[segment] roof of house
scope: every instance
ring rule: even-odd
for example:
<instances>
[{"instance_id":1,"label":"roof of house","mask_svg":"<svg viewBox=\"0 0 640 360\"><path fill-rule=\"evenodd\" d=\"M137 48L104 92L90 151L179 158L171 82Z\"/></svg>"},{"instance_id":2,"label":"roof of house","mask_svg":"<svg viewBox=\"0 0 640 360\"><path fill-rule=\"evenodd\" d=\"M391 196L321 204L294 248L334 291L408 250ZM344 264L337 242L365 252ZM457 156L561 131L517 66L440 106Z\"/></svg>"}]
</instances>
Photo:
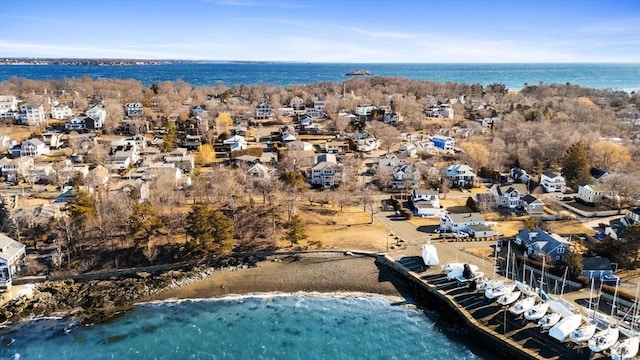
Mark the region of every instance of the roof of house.
<instances>
[{"instance_id":1,"label":"roof of house","mask_svg":"<svg viewBox=\"0 0 640 360\"><path fill-rule=\"evenodd\" d=\"M418 200L413 203L414 206L419 209L431 208L435 208L432 201L424 200Z\"/></svg>"},{"instance_id":2,"label":"roof of house","mask_svg":"<svg viewBox=\"0 0 640 360\"><path fill-rule=\"evenodd\" d=\"M413 195L416 196L420 196L427 195L434 196L432 195L438 196L439 194L437 191L429 189L414 189L413 191Z\"/></svg>"},{"instance_id":3,"label":"roof of house","mask_svg":"<svg viewBox=\"0 0 640 360\"><path fill-rule=\"evenodd\" d=\"M475 174L470 166L463 164L453 164L455 165L450 165L446 168L444 173L446 177L461 176L475 176Z\"/></svg>"},{"instance_id":4,"label":"roof of house","mask_svg":"<svg viewBox=\"0 0 640 360\"><path fill-rule=\"evenodd\" d=\"M13 257L19 253L24 251L26 246L5 235L0 233L0 259L7 260Z\"/></svg>"},{"instance_id":5,"label":"roof of house","mask_svg":"<svg viewBox=\"0 0 640 360\"><path fill-rule=\"evenodd\" d=\"M448 214L449 217L453 223L475 222L483 222L484 220L481 214L476 212L472 213L452 213Z\"/></svg>"},{"instance_id":6,"label":"roof of house","mask_svg":"<svg viewBox=\"0 0 640 360\"><path fill-rule=\"evenodd\" d=\"M552 179L558 177L562 177L560 173L556 171L551 170L547 170L542 173L542 174L547 177Z\"/></svg>"},{"instance_id":7,"label":"roof of house","mask_svg":"<svg viewBox=\"0 0 640 360\"><path fill-rule=\"evenodd\" d=\"M474 232L480 232L493 231L493 229L485 225L471 225L467 227L472 230Z\"/></svg>"},{"instance_id":8,"label":"roof of house","mask_svg":"<svg viewBox=\"0 0 640 360\"><path fill-rule=\"evenodd\" d=\"M336 163L323 161L325 162L321 162L314 166L312 169L318 171L318 170L331 169L339 169L340 167L340 165Z\"/></svg>"},{"instance_id":9,"label":"roof of house","mask_svg":"<svg viewBox=\"0 0 640 360\"><path fill-rule=\"evenodd\" d=\"M519 231L517 235L523 241L525 245L533 247L535 250L545 252L543 253L548 253L560 245L569 245L570 243L567 239L553 233L548 233L538 228L531 230L526 228Z\"/></svg>"},{"instance_id":10,"label":"roof of house","mask_svg":"<svg viewBox=\"0 0 640 360\"><path fill-rule=\"evenodd\" d=\"M600 169L592 167L591 169L590 167L590 173L591 177L597 180L599 180L603 178L604 176L608 175L608 171L604 169Z\"/></svg>"},{"instance_id":11,"label":"roof of house","mask_svg":"<svg viewBox=\"0 0 640 360\"><path fill-rule=\"evenodd\" d=\"M521 198L521 201L523 201L528 204L531 204L537 201L543 203L542 200L537 199L535 196L528 194Z\"/></svg>"},{"instance_id":12,"label":"roof of house","mask_svg":"<svg viewBox=\"0 0 640 360\"><path fill-rule=\"evenodd\" d=\"M521 194L526 194L528 193L526 184L520 183L515 183L517 184L503 185L503 186L496 184L494 186L498 195L507 195L515 191L516 191Z\"/></svg>"}]
</instances>

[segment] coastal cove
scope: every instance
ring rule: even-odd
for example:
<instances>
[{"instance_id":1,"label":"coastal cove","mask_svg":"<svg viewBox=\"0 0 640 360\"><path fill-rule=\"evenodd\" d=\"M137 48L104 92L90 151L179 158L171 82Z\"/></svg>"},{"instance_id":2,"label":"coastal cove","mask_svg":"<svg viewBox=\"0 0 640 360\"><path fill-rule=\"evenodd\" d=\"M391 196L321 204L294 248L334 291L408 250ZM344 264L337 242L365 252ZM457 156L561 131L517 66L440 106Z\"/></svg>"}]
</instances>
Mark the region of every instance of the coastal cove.
<instances>
[{"instance_id":1,"label":"coastal cove","mask_svg":"<svg viewBox=\"0 0 640 360\"><path fill-rule=\"evenodd\" d=\"M272 86L287 86L327 82L341 82L350 78L344 75L357 69L365 69L375 76L386 77L397 77L415 80L425 80L439 82L478 83L484 86L494 83L502 83L509 89L521 89L525 84L534 85L541 82L547 84L562 84L569 83L591 88L621 90L629 92L640 90L640 64L590 64L586 63L528 64L475 64L471 63L447 64L387 64L267 62L196 62L192 63L173 63L153 65L103 66L97 65L8 65L0 66L0 81L15 77L37 80L58 80L86 76L96 79L134 79L142 82L145 86L164 81L182 80L194 86L214 86L221 83L227 86L265 84Z\"/></svg>"},{"instance_id":2,"label":"coastal cove","mask_svg":"<svg viewBox=\"0 0 640 360\"><path fill-rule=\"evenodd\" d=\"M417 310L401 296L407 295L397 279L375 265L373 257L323 253L311 253L293 257L277 257L257 263L257 267L216 271L197 281L144 298L132 309L106 322L87 327L81 326L76 317L50 318L19 323L1 331L3 345L0 349L0 356L39 356L53 349L65 354L65 358L82 358L92 351L97 351L103 357L149 358L151 353L158 358L170 359L191 356L196 359L215 354L220 357L241 358L289 358L304 354L310 358L324 358L325 351L331 351L333 359L362 358L360 351L368 352L367 358L386 358L411 359L427 353L431 359L468 358L478 359L487 357L475 344L462 345L454 327L431 311ZM334 346L326 350L326 341L332 342ZM248 335L250 340L242 340L241 334Z\"/></svg>"}]
</instances>

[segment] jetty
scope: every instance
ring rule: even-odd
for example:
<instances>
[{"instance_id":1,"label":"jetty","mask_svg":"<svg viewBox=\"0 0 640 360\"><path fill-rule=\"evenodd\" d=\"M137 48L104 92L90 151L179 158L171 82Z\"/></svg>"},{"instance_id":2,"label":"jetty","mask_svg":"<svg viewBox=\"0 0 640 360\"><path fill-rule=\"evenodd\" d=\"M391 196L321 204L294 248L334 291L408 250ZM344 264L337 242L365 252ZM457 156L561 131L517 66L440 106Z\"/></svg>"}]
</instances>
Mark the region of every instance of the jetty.
<instances>
[{"instance_id":1,"label":"jetty","mask_svg":"<svg viewBox=\"0 0 640 360\"><path fill-rule=\"evenodd\" d=\"M515 316L495 302L487 300L483 293L473 290L466 284L459 284L454 280L448 280L446 274L442 273L439 265L425 270L420 255L393 257L387 253L377 256L376 263L406 282L419 302L427 305L448 318L456 320L468 334L462 335L485 347L492 348L505 359L601 359L608 358L603 353L592 354L586 345L578 347L568 342L560 342L549 336L547 332L541 332L536 322L528 322L521 316ZM478 259L469 263L479 263L486 260ZM441 243L436 246L441 248L449 244ZM448 260L445 254L443 263ZM496 278L502 277L496 274Z\"/></svg>"}]
</instances>

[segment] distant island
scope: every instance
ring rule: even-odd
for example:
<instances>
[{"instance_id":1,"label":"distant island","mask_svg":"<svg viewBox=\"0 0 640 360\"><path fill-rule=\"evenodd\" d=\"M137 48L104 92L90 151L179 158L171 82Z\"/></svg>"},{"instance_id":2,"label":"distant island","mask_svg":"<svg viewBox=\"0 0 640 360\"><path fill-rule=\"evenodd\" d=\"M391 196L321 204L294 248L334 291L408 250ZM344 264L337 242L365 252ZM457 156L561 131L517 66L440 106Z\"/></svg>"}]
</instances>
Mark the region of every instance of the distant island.
<instances>
[{"instance_id":1,"label":"distant island","mask_svg":"<svg viewBox=\"0 0 640 360\"><path fill-rule=\"evenodd\" d=\"M174 63L180 63L191 62L184 60L162 60L128 59L97 59L75 58L0 58L0 65L93 65L116 66L147 65L156 65Z\"/></svg>"},{"instance_id":2,"label":"distant island","mask_svg":"<svg viewBox=\"0 0 640 360\"><path fill-rule=\"evenodd\" d=\"M348 76L371 76L373 75L370 71L362 69L359 69L352 71L344 75Z\"/></svg>"}]
</instances>

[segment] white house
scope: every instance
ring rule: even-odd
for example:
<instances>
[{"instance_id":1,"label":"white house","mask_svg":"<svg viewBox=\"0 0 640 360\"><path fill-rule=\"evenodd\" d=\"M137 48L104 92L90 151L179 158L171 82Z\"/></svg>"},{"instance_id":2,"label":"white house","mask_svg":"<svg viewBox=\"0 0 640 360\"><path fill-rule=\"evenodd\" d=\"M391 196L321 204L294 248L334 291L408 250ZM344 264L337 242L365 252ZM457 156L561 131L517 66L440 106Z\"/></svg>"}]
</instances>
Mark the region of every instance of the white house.
<instances>
[{"instance_id":1,"label":"white house","mask_svg":"<svg viewBox=\"0 0 640 360\"><path fill-rule=\"evenodd\" d=\"M11 95L0 95L0 115L7 113L17 112L18 108L18 101L15 96Z\"/></svg>"},{"instance_id":2,"label":"white house","mask_svg":"<svg viewBox=\"0 0 640 360\"><path fill-rule=\"evenodd\" d=\"M256 163L250 167L247 171L247 172L252 179L267 179L271 178L271 170L266 166L260 163Z\"/></svg>"},{"instance_id":3,"label":"white house","mask_svg":"<svg viewBox=\"0 0 640 360\"><path fill-rule=\"evenodd\" d=\"M404 164L393 168L391 175L392 175L390 186L393 189L414 189L419 187L420 181L420 171L416 167L409 165Z\"/></svg>"},{"instance_id":4,"label":"white house","mask_svg":"<svg viewBox=\"0 0 640 360\"><path fill-rule=\"evenodd\" d=\"M256 119L267 119L272 117L273 115L272 107L268 104L263 102L256 106L255 110L254 115Z\"/></svg>"},{"instance_id":5,"label":"white house","mask_svg":"<svg viewBox=\"0 0 640 360\"><path fill-rule=\"evenodd\" d=\"M326 188L329 188L337 186L343 183L345 179L345 175L342 168L342 165L329 161L322 161L317 164L311 168L311 172L310 183L314 185L320 185Z\"/></svg>"},{"instance_id":6,"label":"white house","mask_svg":"<svg viewBox=\"0 0 640 360\"><path fill-rule=\"evenodd\" d=\"M92 129L99 129L103 127L104 122L106 118L106 110L102 106L96 105L85 112L86 115L93 120L93 126L90 124L86 124L86 127ZM139 110L142 114L142 104L138 104L140 105Z\"/></svg>"},{"instance_id":7,"label":"white house","mask_svg":"<svg viewBox=\"0 0 640 360\"><path fill-rule=\"evenodd\" d=\"M26 255L26 246L5 235L0 233L0 288L8 289L12 283L12 279L16 272L20 270L21 263Z\"/></svg>"},{"instance_id":8,"label":"white house","mask_svg":"<svg viewBox=\"0 0 640 360\"><path fill-rule=\"evenodd\" d=\"M522 201L523 197L528 194L527 188L525 184L517 183L518 184L504 185L494 184L490 189L491 194L494 196L497 206L502 207L515 208L519 206L523 206Z\"/></svg>"},{"instance_id":9,"label":"white house","mask_svg":"<svg viewBox=\"0 0 640 360\"><path fill-rule=\"evenodd\" d=\"M292 98L289 105L292 108L295 110L300 110L304 109L304 100L300 97L296 96Z\"/></svg>"},{"instance_id":10,"label":"white house","mask_svg":"<svg viewBox=\"0 0 640 360\"><path fill-rule=\"evenodd\" d=\"M17 145L17 142L14 140L8 135L0 135L0 152L5 152L11 149Z\"/></svg>"},{"instance_id":11,"label":"white house","mask_svg":"<svg viewBox=\"0 0 640 360\"><path fill-rule=\"evenodd\" d=\"M616 196L617 192L609 189L599 184L595 185L580 185L578 189L578 198L587 203L594 204L604 198L612 198Z\"/></svg>"},{"instance_id":12,"label":"white house","mask_svg":"<svg viewBox=\"0 0 640 360\"><path fill-rule=\"evenodd\" d=\"M417 216L425 216L430 217L439 216L441 211L440 206L439 198L439 194L437 191L420 189L413 189L411 198L414 209Z\"/></svg>"},{"instance_id":13,"label":"white house","mask_svg":"<svg viewBox=\"0 0 640 360\"><path fill-rule=\"evenodd\" d=\"M359 116L371 116L371 115L373 111L376 107L372 105L357 105L355 109L355 114Z\"/></svg>"},{"instance_id":14,"label":"white house","mask_svg":"<svg viewBox=\"0 0 640 360\"><path fill-rule=\"evenodd\" d=\"M40 126L45 124L46 118L44 110L43 105L38 106L34 106L27 104L20 106L20 112L18 115L18 123L23 125L36 126Z\"/></svg>"},{"instance_id":15,"label":"white house","mask_svg":"<svg viewBox=\"0 0 640 360\"><path fill-rule=\"evenodd\" d=\"M224 140L223 143L226 146L228 146L231 152L236 151L238 151L246 149L248 145L244 137L239 135L234 135Z\"/></svg>"},{"instance_id":16,"label":"white house","mask_svg":"<svg viewBox=\"0 0 640 360\"><path fill-rule=\"evenodd\" d=\"M34 164L34 159L31 157L23 157L14 159L4 158L0 159L0 170L1 174L5 177L7 181L11 182L17 180L18 177L26 175L29 168L31 168Z\"/></svg>"},{"instance_id":17,"label":"white house","mask_svg":"<svg viewBox=\"0 0 640 360\"><path fill-rule=\"evenodd\" d=\"M403 144L398 150L398 152L401 153L405 154L409 157L413 157L416 156L417 152L417 148L416 145L412 144Z\"/></svg>"},{"instance_id":18,"label":"white house","mask_svg":"<svg viewBox=\"0 0 640 360\"><path fill-rule=\"evenodd\" d=\"M541 174L540 179L540 184L544 188L545 192L564 192L564 188L566 184L565 179L559 172L550 170L546 170Z\"/></svg>"},{"instance_id":19,"label":"white house","mask_svg":"<svg viewBox=\"0 0 640 360\"><path fill-rule=\"evenodd\" d=\"M44 142L39 139L31 138L33 139L28 139L22 142L19 151L19 156L23 157L28 156L32 157L47 154L49 153L49 148Z\"/></svg>"},{"instance_id":20,"label":"white house","mask_svg":"<svg viewBox=\"0 0 640 360\"><path fill-rule=\"evenodd\" d=\"M542 215L544 212L544 206L545 206L544 202L537 198L532 195L528 194L521 198L522 205L525 209L526 212L530 215Z\"/></svg>"},{"instance_id":21,"label":"white house","mask_svg":"<svg viewBox=\"0 0 640 360\"><path fill-rule=\"evenodd\" d=\"M475 182L476 176L471 167L467 165L461 164L455 164L447 167L444 172L444 177L450 181L452 187L464 188L466 187L468 188L473 186Z\"/></svg>"},{"instance_id":22,"label":"white house","mask_svg":"<svg viewBox=\"0 0 640 360\"><path fill-rule=\"evenodd\" d=\"M429 117L442 118L453 119L454 117L454 111L450 104L441 104L437 106L432 106L428 107L426 111L426 115Z\"/></svg>"},{"instance_id":23,"label":"white house","mask_svg":"<svg viewBox=\"0 0 640 360\"><path fill-rule=\"evenodd\" d=\"M61 139L62 138L62 134L57 132L51 131L42 134L41 139L50 149L56 149L60 147L63 143Z\"/></svg>"},{"instance_id":24,"label":"white house","mask_svg":"<svg viewBox=\"0 0 640 360\"><path fill-rule=\"evenodd\" d=\"M127 103L125 106L126 113L128 117L140 116L143 115L143 105L140 103Z\"/></svg>"},{"instance_id":25,"label":"white house","mask_svg":"<svg viewBox=\"0 0 640 360\"><path fill-rule=\"evenodd\" d=\"M58 104L60 105L52 106L51 109L51 118L57 120L62 120L73 116L73 112L72 110L68 105L64 104Z\"/></svg>"},{"instance_id":26,"label":"white house","mask_svg":"<svg viewBox=\"0 0 640 360\"><path fill-rule=\"evenodd\" d=\"M517 167L515 167L510 169L510 171L509 175L514 181L515 182L525 183L529 183L530 179L530 177L525 170L522 169Z\"/></svg>"},{"instance_id":27,"label":"white house","mask_svg":"<svg viewBox=\"0 0 640 360\"><path fill-rule=\"evenodd\" d=\"M467 231L468 226L477 225L486 225L484 219L480 213L461 213L455 214L446 212L440 218L440 231L449 231L456 232Z\"/></svg>"},{"instance_id":28,"label":"white house","mask_svg":"<svg viewBox=\"0 0 640 360\"><path fill-rule=\"evenodd\" d=\"M356 150L360 152L371 152L377 150L380 146L379 140L373 137L367 137L369 138L362 139L358 139L356 142Z\"/></svg>"},{"instance_id":29,"label":"white house","mask_svg":"<svg viewBox=\"0 0 640 360\"><path fill-rule=\"evenodd\" d=\"M81 130L86 128L85 122L85 118L83 117L75 117L71 119L65 124L65 129L72 131L75 130Z\"/></svg>"},{"instance_id":30,"label":"white house","mask_svg":"<svg viewBox=\"0 0 640 360\"><path fill-rule=\"evenodd\" d=\"M326 103L324 99L320 97L314 97L313 100L313 105L314 109L320 112L324 112Z\"/></svg>"}]
</instances>

